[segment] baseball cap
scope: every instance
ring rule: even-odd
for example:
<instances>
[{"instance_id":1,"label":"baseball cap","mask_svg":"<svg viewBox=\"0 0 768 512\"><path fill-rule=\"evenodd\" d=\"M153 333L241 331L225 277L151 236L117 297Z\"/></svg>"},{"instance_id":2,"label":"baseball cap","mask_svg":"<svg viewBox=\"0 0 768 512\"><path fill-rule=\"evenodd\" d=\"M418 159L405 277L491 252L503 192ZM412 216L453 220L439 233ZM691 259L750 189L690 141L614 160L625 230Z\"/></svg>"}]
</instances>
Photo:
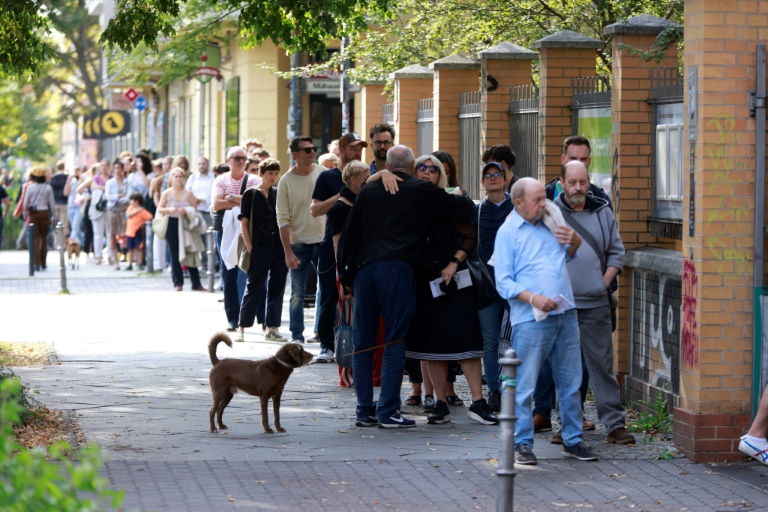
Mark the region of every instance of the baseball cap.
<instances>
[{"instance_id":1,"label":"baseball cap","mask_svg":"<svg viewBox=\"0 0 768 512\"><path fill-rule=\"evenodd\" d=\"M500 162L491 161L486 164L482 169L481 176L485 174L490 171L492 172L498 170L504 175L507 175L504 167Z\"/></svg>"},{"instance_id":2,"label":"baseball cap","mask_svg":"<svg viewBox=\"0 0 768 512\"><path fill-rule=\"evenodd\" d=\"M363 148L368 147L368 143L364 140L355 132L350 132L342 136L339 140L339 147L342 148L348 145L361 144Z\"/></svg>"}]
</instances>

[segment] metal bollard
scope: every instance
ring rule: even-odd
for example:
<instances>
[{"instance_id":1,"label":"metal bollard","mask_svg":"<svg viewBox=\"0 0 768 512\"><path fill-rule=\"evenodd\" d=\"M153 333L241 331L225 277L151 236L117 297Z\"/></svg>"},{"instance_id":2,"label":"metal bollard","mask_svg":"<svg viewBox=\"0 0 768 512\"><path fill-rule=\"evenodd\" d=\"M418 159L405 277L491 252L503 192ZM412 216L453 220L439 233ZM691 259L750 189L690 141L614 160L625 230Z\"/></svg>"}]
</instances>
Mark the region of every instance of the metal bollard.
<instances>
[{"instance_id":1,"label":"metal bollard","mask_svg":"<svg viewBox=\"0 0 768 512\"><path fill-rule=\"evenodd\" d=\"M29 255L29 275L30 277L34 276L35 268L35 254L34 231L34 224L30 223L27 227L27 240Z\"/></svg>"},{"instance_id":2,"label":"metal bollard","mask_svg":"<svg viewBox=\"0 0 768 512\"><path fill-rule=\"evenodd\" d=\"M206 232L207 242L207 269L206 274L208 278L208 292L213 293L214 291L215 263L214 258L216 249L215 244L213 227L209 227Z\"/></svg>"},{"instance_id":3,"label":"metal bollard","mask_svg":"<svg viewBox=\"0 0 768 512\"><path fill-rule=\"evenodd\" d=\"M153 244L153 237L152 222L152 220L145 221L145 233L146 255L145 263L147 272L150 273L154 272L153 261L153 253L154 249Z\"/></svg>"},{"instance_id":4,"label":"metal bollard","mask_svg":"<svg viewBox=\"0 0 768 512\"><path fill-rule=\"evenodd\" d=\"M499 417L501 425L501 450L499 464L496 474L499 481L499 492L497 502L497 512L505 512L512 511L514 506L513 498L514 482L515 439L514 434L517 417L515 413L516 405L516 371L521 362L516 356L515 350L509 348L499 361L502 371L502 405Z\"/></svg>"},{"instance_id":5,"label":"metal bollard","mask_svg":"<svg viewBox=\"0 0 768 512\"><path fill-rule=\"evenodd\" d=\"M64 239L64 225L62 222L58 222L55 228L57 233L58 247L60 263L60 268L59 266L60 274L61 288L59 293L66 294L70 294L67 288L66 275L66 268L65 251L66 245Z\"/></svg>"}]
</instances>

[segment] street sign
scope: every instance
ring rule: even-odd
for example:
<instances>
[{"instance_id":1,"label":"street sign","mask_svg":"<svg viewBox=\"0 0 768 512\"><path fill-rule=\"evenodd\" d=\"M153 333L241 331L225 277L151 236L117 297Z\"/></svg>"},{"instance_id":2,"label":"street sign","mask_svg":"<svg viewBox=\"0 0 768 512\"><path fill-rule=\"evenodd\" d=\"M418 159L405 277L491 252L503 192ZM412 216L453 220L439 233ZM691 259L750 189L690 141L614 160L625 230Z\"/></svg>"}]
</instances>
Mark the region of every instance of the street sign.
<instances>
[{"instance_id":1,"label":"street sign","mask_svg":"<svg viewBox=\"0 0 768 512\"><path fill-rule=\"evenodd\" d=\"M148 101L142 95L138 95L138 96L132 103L135 108L141 112L146 109L148 105Z\"/></svg>"},{"instance_id":2,"label":"street sign","mask_svg":"<svg viewBox=\"0 0 768 512\"><path fill-rule=\"evenodd\" d=\"M101 129L106 137L121 135L126 127L127 121L125 114L119 111L108 111L101 114Z\"/></svg>"},{"instance_id":3,"label":"street sign","mask_svg":"<svg viewBox=\"0 0 768 512\"><path fill-rule=\"evenodd\" d=\"M129 112L125 111L112 110L106 111L103 110L98 113L88 115L83 117L83 139L104 139L127 134L130 130L129 116Z\"/></svg>"},{"instance_id":4,"label":"street sign","mask_svg":"<svg viewBox=\"0 0 768 512\"><path fill-rule=\"evenodd\" d=\"M130 88L125 94L125 96L130 102L134 102L140 95L134 88Z\"/></svg>"}]
</instances>

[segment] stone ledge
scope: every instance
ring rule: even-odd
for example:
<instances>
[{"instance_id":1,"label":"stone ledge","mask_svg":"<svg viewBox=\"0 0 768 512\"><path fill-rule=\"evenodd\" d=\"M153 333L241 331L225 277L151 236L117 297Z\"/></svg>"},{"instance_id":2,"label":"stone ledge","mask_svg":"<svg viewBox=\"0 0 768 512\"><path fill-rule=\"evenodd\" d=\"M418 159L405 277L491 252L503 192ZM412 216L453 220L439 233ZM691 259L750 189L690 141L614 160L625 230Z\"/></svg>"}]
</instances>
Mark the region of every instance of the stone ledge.
<instances>
[{"instance_id":1,"label":"stone ledge","mask_svg":"<svg viewBox=\"0 0 768 512\"><path fill-rule=\"evenodd\" d=\"M404 78L434 78L434 72L430 69L424 66L418 64L414 64L400 69L390 74L390 77L395 79Z\"/></svg>"},{"instance_id":2,"label":"stone ledge","mask_svg":"<svg viewBox=\"0 0 768 512\"><path fill-rule=\"evenodd\" d=\"M536 49L553 48L593 49L600 49L605 46L604 42L584 35L574 31L568 30L564 30L538 40L532 44L532 48Z\"/></svg>"},{"instance_id":3,"label":"stone ledge","mask_svg":"<svg viewBox=\"0 0 768 512\"><path fill-rule=\"evenodd\" d=\"M492 59L501 60L538 60L539 56L537 52L521 47L510 42L503 42L491 47L477 53L477 58L484 60Z\"/></svg>"},{"instance_id":4,"label":"stone ledge","mask_svg":"<svg viewBox=\"0 0 768 512\"><path fill-rule=\"evenodd\" d=\"M624 266L635 269L650 270L660 272L669 275L682 276L682 254L679 252L665 249L650 247L641 247L643 248L632 249L627 251L624 259Z\"/></svg>"},{"instance_id":5,"label":"stone ledge","mask_svg":"<svg viewBox=\"0 0 768 512\"><path fill-rule=\"evenodd\" d=\"M480 69L480 62L477 60L456 54L440 59L429 64L429 68L434 70L447 69Z\"/></svg>"},{"instance_id":6,"label":"stone ledge","mask_svg":"<svg viewBox=\"0 0 768 512\"><path fill-rule=\"evenodd\" d=\"M643 14L606 26L602 33L607 36L618 35L651 35L655 36L661 33L665 29L671 26L679 26L679 25L666 19L647 14Z\"/></svg>"}]
</instances>

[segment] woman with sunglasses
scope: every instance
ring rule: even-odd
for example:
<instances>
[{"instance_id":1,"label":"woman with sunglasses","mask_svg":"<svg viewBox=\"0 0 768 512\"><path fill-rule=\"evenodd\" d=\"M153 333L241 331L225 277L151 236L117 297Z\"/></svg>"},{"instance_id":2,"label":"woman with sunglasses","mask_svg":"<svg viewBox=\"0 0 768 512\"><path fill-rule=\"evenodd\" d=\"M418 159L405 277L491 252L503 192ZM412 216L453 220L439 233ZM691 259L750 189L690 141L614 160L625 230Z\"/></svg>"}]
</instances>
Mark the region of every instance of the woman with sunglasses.
<instances>
[{"instance_id":1,"label":"woman with sunglasses","mask_svg":"<svg viewBox=\"0 0 768 512\"><path fill-rule=\"evenodd\" d=\"M470 388L473 400L468 413L469 418L484 424L497 424L499 420L490 409L482 394L482 368L483 344L475 300L475 292L472 287L457 289L455 278L457 273L467 268L466 259L476 244L476 233L467 221L437 223L430 234L429 260L433 262L432 268L417 271L417 310L408 335L406 357L426 361L427 377L431 380L436 398L435 404L428 417L428 424L442 424L450 422L449 400L458 406L456 394L451 392L452 384L448 384L448 369L451 361L459 361ZM425 155L416 160L416 177L443 188L447 187L448 181L442 162L432 155ZM446 295L433 297L429 282L441 278L441 288Z\"/></svg>"}]
</instances>

